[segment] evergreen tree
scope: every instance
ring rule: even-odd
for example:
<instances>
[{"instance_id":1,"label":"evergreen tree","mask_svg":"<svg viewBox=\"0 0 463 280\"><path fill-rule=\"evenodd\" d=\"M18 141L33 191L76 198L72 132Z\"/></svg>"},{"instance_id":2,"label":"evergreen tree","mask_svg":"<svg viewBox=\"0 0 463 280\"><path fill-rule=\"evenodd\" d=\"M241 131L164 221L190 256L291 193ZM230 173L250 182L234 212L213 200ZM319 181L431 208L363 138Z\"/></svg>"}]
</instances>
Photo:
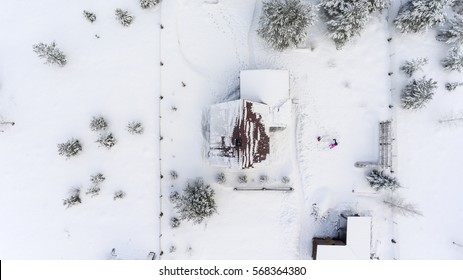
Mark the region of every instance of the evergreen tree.
<instances>
[{"instance_id":1,"label":"evergreen tree","mask_svg":"<svg viewBox=\"0 0 463 280\"><path fill-rule=\"evenodd\" d=\"M150 8L155 6L161 2L161 0L140 0L140 4L141 8L146 9Z\"/></svg>"},{"instance_id":2,"label":"evergreen tree","mask_svg":"<svg viewBox=\"0 0 463 280\"><path fill-rule=\"evenodd\" d=\"M85 10L83 12L84 17L92 23L95 21L96 21L96 16L95 14Z\"/></svg>"},{"instance_id":3,"label":"evergreen tree","mask_svg":"<svg viewBox=\"0 0 463 280\"><path fill-rule=\"evenodd\" d=\"M401 67L400 70L404 72L407 76L411 77L416 71L421 70L422 70L422 66L426 65L428 61L428 59L426 58L418 58L410 61L406 61Z\"/></svg>"},{"instance_id":4,"label":"evergreen tree","mask_svg":"<svg viewBox=\"0 0 463 280\"><path fill-rule=\"evenodd\" d=\"M108 125L106 120L103 117L99 116L94 116L90 122L90 127L92 131L98 131L107 129Z\"/></svg>"},{"instance_id":5,"label":"evergreen tree","mask_svg":"<svg viewBox=\"0 0 463 280\"><path fill-rule=\"evenodd\" d=\"M346 43L352 40L352 38L360 34L369 20L372 13L376 12L388 7L390 1L378 0L322 0L319 6L321 9L323 17L326 21L327 27L329 33L328 36L333 39L338 49L342 48Z\"/></svg>"},{"instance_id":6,"label":"evergreen tree","mask_svg":"<svg viewBox=\"0 0 463 280\"><path fill-rule=\"evenodd\" d=\"M129 133L134 134L142 134L144 130L144 128L141 122L129 122L128 126L127 124L127 129Z\"/></svg>"},{"instance_id":7,"label":"evergreen tree","mask_svg":"<svg viewBox=\"0 0 463 280\"><path fill-rule=\"evenodd\" d=\"M59 155L62 155L67 157L68 158L75 156L80 152L82 151L82 146L79 141L79 140L72 138L71 139L64 143L58 144L58 151Z\"/></svg>"},{"instance_id":8,"label":"evergreen tree","mask_svg":"<svg viewBox=\"0 0 463 280\"><path fill-rule=\"evenodd\" d=\"M385 174L381 171L375 170L373 170L367 174L366 178L372 188L376 191L383 190L383 189L390 190L395 190L400 187L400 185L396 178L393 178Z\"/></svg>"},{"instance_id":9,"label":"evergreen tree","mask_svg":"<svg viewBox=\"0 0 463 280\"><path fill-rule=\"evenodd\" d=\"M91 185L88 189L86 193L88 195L89 193L92 197L98 195L101 189L101 183L104 182L105 178L103 174L102 173L98 173L96 174L91 176L90 180L92 184Z\"/></svg>"},{"instance_id":10,"label":"evergreen tree","mask_svg":"<svg viewBox=\"0 0 463 280\"><path fill-rule=\"evenodd\" d=\"M257 32L272 48L281 51L291 47L294 47L304 41L307 35L307 28L312 25L315 19L315 13L313 7L299 0L269 0L263 3L263 13L260 19L260 27Z\"/></svg>"},{"instance_id":11,"label":"evergreen tree","mask_svg":"<svg viewBox=\"0 0 463 280\"><path fill-rule=\"evenodd\" d=\"M450 19L448 22L448 25L438 31L436 38L439 41L446 42L444 43L451 44L457 44L461 45L463 42L463 16L459 15L455 15L454 19Z\"/></svg>"},{"instance_id":12,"label":"evergreen tree","mask_svg":"<svg viewBox=\"0 0 463 280\"><path fill-rule=\"evenodd\" d=\"M395 27L403 33L414 33L427 30L427 29L431 28L437 24L442 24L445 20L445 12L444 10L445 6L451 4L454 0L412 0L407 2L401 7L397 16L394 20Z\"/></svg>"},{"instance_id":13,"label":"evergreen tree","mask_svg":"<svg viewBox=\"0 0 463 280\"><path fill-rule=\"evenodd\" d=\"M408 84L406 86L402 91L401 99L402 107L405 109L420 109L424 107L426 103L430 101L434 94L437 87L437 82L431 79L426 79L426 76L418 80L414 79Z\"/></svg>"},{"instance_id":14,"label":"evergreen tree","mask_svg":"<svg viewBox=\"0 0 463 280\"><path fill-rule=\"evenodd\" d=\"M180 219L184 220L193 221L193 223L197 224L201 223L204 219L209 217L218 211L217 210L216 203L214 197L215 193L213 189L208 185L206 185L202 179L198 178L193 182L189 182L183 192L175 207L178 211L180 215Z\"/></svg>"},{"instance_id":15,"label":"evergreen tree","mask_svg":"<svg viewBox=\"0 0 463 280\"><path fill-rule=\"evenodd\" d=\"M34 45L33 46L33 50L38 56L40 58L46 59L46 64L57 64L57 65L62 67L66 65L67 61L66 57L62 51L57 47L55 41L50 44L39 43Z\"/></svg>"},{"instance_id":16,"label":"evergreen tree","mask_svg":"<svg viewBox=\"0 0 463 280\"><path fill-rule=\"evenodd\" d=\"M461 15L463 15L463 0L455 0L452 6L453 11L458 14Z\"/></svg>"},{"instance_id":17,"label":"evergreen tree","mask_svg":"<svg viewBox=\"0 0 463 280\"><path fill-rule=\"evenodd\" d=\"M116 17L122 25L128 27L132 22L134 18L131 14L130 16L127 10L117 9L116 8L115 13Z\"/></svg>"},{"instance_id":18,"label":"evergreen tree","mask_svg":"<svg viewBox=\"0 0 463 280\"><path fill-rule=\"evenodd\" d=\"M181 222L177 217L172 217L170 220L170 225L172 228L176 228L180 226Z\"/></svg>"},{"instance_id":19,"label":"evergreen tree","mask_svg":"<svg viewBox=\"0 0 463 280\"><path fill-rule=\"evenodd\" d=\"M67 207L68 208L76 205L81 203L80 193L80 189L78 188L72 188L70 192L70 197L68 198L63 200L63 205Z\"/></svg>"},{"instance_id":20,"label":"evergreen tree","mask_svg":"<svg viewBox=\"0 0 463 280\"><path fill-rule=\"evenodd\" d=\"M463 53L460 48L461 47L455 47L450 50L448 54L441 62L441 63L445 70L452 71L456 70L456 71L460 72L463 67Z\"/></svg>"},{"instance_id":21,"label":"evergreen tree","mask_svg":"<svg viewBox=\"0 0 463 280\"><path fill-rule=\"evenodd\" d=\"M100 145L105 147L109 149L113 147L116 143L117 142L115 138L112 133L108 133L106 134L102 134L98 140L96 142L100 144Z\"/></svg>"},{"instance_id":22,"label":"evergreen tree","mask_svg":"<svg viewBox=\"0 0 463 280\"><path fill-rule=\"evenodd\" d=\"M123 199L126 195L126 193L124 191L120 190L119 190L115 192L113 198L113 200L119 199Z\"/></svg>"}]
</instances>

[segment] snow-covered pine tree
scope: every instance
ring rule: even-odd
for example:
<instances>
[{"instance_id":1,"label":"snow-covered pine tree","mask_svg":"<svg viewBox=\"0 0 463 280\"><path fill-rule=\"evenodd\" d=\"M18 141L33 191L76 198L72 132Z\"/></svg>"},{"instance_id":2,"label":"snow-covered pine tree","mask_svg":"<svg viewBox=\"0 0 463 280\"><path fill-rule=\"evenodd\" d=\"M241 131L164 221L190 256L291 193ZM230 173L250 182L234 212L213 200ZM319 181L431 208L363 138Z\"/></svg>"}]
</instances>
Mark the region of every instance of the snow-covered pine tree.
<instances>
[{"instance_id":1,"label":"snow-covered pine tree","mask_svg":"<svg viewBox=\"0 0 463 280\"><path fill-rule=\"evenodd\" d=\"M376 12L388 7L390 1L382 0L322 0L319 7L326 22L329 34L328 35L335 42L337 49L341 49L347 42L351 41L353 37L360 34L369 20L372 13Z\"/></svg>"},{"instance_id":2,"label":"snow-covered pine tree","mask_svg":"<svg viewBox=\"0 0 463 280\"><path fill-rule=\"evenodd\" d=\"M434 94L437 87L437 82L432 79L426 79L426 77L422 77L422 78L418 80L414 79L408 83L402 91L401 98L401 104L404 109L420 109L425 107L426 103L430 101Z\"/></svg>"},{"instance_id":3,"label":"snow-covered pine tree","mask_svg":"<svg viewBox=\"0 0 463 280\"><path fill-rule=\"evenodd\" d=\"M96 21L96 16L95 14L85 10L83 12L84 17L92 23L95 21Z\"/></svg>"},{"instance_id":4,"label":"snow-covered pine tree","mask_svg":"<svg viewBox=\"0 0 463 280\"><path fill-rule=\"evenodd\" d=\"M422 70L422 67L428 63L428 59L426 58L418 58L410 61L405 61L405 62L400 68L400 70L404 72L408 77L411 77L416 71L421 70Z\"/></svg>"},{"instance_id":5,"label":"snow-covered pine tree","mask_svg":"<svg viewBox=\"0 0 463 280\"><path fill-rule=\"evenodd\" d=\"M113 198L113 200L119 199L123 199L126 195L126 193L124 191L120 190L119 190L115 192Z\"/></svg>"},{"instance_id":6,"label":"snow-covered pine tree","mask_svg":"<svg viewBox=\"0 0 463 280\"><path fill-rule=\"evenodd\" d=\"M129 133L134 134L142 134L144 132L144 128L141 122L135 121L133 122L129 122L127 126L127 129Z\"/></svg>"},{"instance_id":7,"label":"snow-covered pine tree","mask_svg":"<svg viewBox=\"0 0 463 280\"><path fill-rule=\"evenodd\" d=\"M404 216L423 216L422 212L417 208L414 204L406 202L404 199L396 195L388 195L383 198L383 202L392 209L398 213Z\"/></svg>"},{"instance_id":8,"label":"snow-covered pine tree","mask_svg":"<svg viewBox=\"0 0 463 280\"><path fill-rule=\"evenodd\" d=\"M460 15L463 15L463 0L455 0L453 4L452 3L452 8L454 12Z\"/></svg>"},{"instance_id":9,"label":"snow-covered pine tree","mask_svg":"<svg viewBox=\"0 0 463 280\"><path fill-rule=\"evenodd\" d=\"M424 31L438 24L442 24L445 20L445 7L450 4L452 4L454 0L410 0L403 5L400 9L397 16L394 20L394 24L398 30L404 33L414 33Z\"/></svg>"},{"instance_id":10,"label":"snow-covered pine tree","mask_svg":"<svg viewBox=\"0 0 463 280\"><path fill-rule=\"evenodd\" d=\"M91 175L90 177L91 185L87 190L86 194L89 195L89 193L92 197L98 195L101 189L101 183L104 182L105 178L103 174L102 173L98 173L94 175Z\"/></svg>"},{"instance_id":11,"label":"snow-covered pine tree","mask_svg":"<svg viewBox=\"0 0 463 280\"><path fill-rule=\"evenodd\" d=\"M445 88L449 91L453 91L458 87L463 86L463 83L461 82L449 82L445 84Z\"/></svg>"},{"instance_id":12,"label":"snow-covered pine tree","mask_svg":"<svg viewBox=\"0 0 463 280\"><path fill-rule=\"evenodd\" d=\"M263 12L259 22L260 26L257 32L271 47L277 50L282 51L288 48L294 47L304 41L307 35L307 28L313 24L316 16L314 7L300 0L270 0L263 2Z\"/></svg>"},{"instance_id":13,"label":"snow-covered pine tree","mask_svg":"<svg viewBox=\"0 0 463 280\"><path fill-rule=\"evenodd\" d=\"M463 16L459 15L455 15L454 19L449 19L447 26L446 26L439 30L438 31L436 38L439 41L444 42L448 44L459 44L459 45L463 44Z\"/></svg>"},{"instance_id":14,"label":"snow-covered pine tree","mask_svg":"<svg viewBox=\"0 0 463 280\"><path fill-rule=\"evenodd\" d=\"M150 8L155 6L161 2L161 0L140 0L140 4L141 8L146 9Z\"/></svg>"},{"instance_id":15,"label":"snow-covered pine tree","mask_svg":"<svg viewBox=\"0 0 463 280\"><path fill-rule=\"evenodd\" d=\"M401 187L399 183L396 178L391 177L385 174L381 171L375 170L371 170L366 176L366 178L370 185L375 191L383 190L391 190L393 191Z\"/></svg>"},{"instance_id":16,"label":"snow-covered pine tree","mask_svg":"<svg viewBox=\"0 0 463 280\"><path fill-rule=\"evenodd\" d=\"M463 53L460 47L459 46L457 47L453 47L449 52L447 56L441 61L441 65L443 66L445 70L452 71L456 70L456 71L460 72L463 67Z\"/></svg>"},{"instance_id":17,"label":"snow-covered pine tree","mask_svg":"<svg viewBox=\"0 0 463 280\"><path fill-rule=\"evenodd\" d=\"M215 193L213 189L209 185L205 184L201 178L197 178L194 182L189 182L183 192L175 207L178 211L180 215L180 219L184 220L193 221L193 223L197 224L201 223L204 219L209 217L217 212L217 208L216 203L214 197Z\"/></svg>"},{"instance_id":18,"label":"snow-covered pine tree","mask_svg":"<svg viewBox=\"0 0 463 280\"><path fill-rule=\"evenodd\" d=\"M46 64L56 64L61 67L65 66L67 62L67 60L65 54L57 47L55 42L49 43L51 44L40 43L33 45L33 51L37 54L39 58L43 58L46 59Z\"/></svg>"},{"instance_id":19,"label":"snow-covered pine tree","mask_svg":"<svg viewBox=\"0 0 463 280\"><path fill-rule=\"evenodd\" d=\"M120 23L124 26L129 27L132 22L134 18L134 16L130 15L129 14L127 10L117 9L116 8L115 13L116 17Z\"/></svg>"},{"instance_id":20,"label":"snow-covered pine tree","mask_svg":"<svg viewBox=\"0 0 463 280\"><path fill-rule=\"evenodd\" d=\"M58 144L58 151L59 155L62 155L67 157L68 158L75 156L80 152L82 151L82 146L79 141L78 139L71 138L71 139L64 143L62 143Z\"/></svg>"},{"instance_id":21,"label":"snow-covered pine tree","mask_svg":"<svg viewBox=\"0 0 463 280\"><path fill-rule=\"evenodd\" d=\"M96 142L100 144L100 145L105 147L109 149L113 147L116 143L117 142L115 138L112 133L108 133L106 134L102 134Z\"/></svg>"},{"instance_id":22,"label":"snow-covered pine tree","mask_svg":"<svg viewBox=\"0 0 463 280\"><path fill-rule=\"evenodd\" d=\"M66 199L63 200L63 205L67 207L68 208L76 205L81 203L80 193L80 189L76 187L77 188L72 188L70 192L70 197Z\"/></svg>"},{"instance_id":23,"label":"snow-covered pine tree","mask_svg":"<svg viewBox=\"0 0 463 280\"><path fill-rule=\"evenodd\" d=\"M107 129L108 125L107 121L101 116L93 116L91 121L90 122L90 127L92 131L98 131Z\"/></svg>"}]
</instances>

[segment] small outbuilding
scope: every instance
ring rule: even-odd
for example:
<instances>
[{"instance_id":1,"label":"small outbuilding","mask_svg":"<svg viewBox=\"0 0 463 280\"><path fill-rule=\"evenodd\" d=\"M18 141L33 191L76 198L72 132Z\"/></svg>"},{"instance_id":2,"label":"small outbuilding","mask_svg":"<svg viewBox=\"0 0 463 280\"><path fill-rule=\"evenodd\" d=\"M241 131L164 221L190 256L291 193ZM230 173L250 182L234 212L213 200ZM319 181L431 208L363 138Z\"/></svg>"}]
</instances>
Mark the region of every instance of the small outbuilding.
<instances>
[{"instance_id":1,"label":"small outbuilding","mask_svg":"<svg viewBox=\"0 0 463 280\"><path fill-rule=\"evenodd\" d=\"M347 217L347 223L346 236L345 240L326 238L313 238L312 258L319 260L366 260L370 259L371 229L371 217Z\"/></svg>"}]
</instances>

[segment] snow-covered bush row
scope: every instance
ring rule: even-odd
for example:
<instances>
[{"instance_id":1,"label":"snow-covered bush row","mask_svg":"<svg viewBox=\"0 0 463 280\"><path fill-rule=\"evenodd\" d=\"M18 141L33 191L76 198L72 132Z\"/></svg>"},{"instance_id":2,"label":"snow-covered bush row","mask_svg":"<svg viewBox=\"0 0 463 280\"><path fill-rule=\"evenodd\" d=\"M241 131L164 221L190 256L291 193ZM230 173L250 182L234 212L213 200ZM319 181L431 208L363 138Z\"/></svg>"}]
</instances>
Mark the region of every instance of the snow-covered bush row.
<instances>
[{"instance_id":1,"label":"snow-covered bush row","mask_svg":"<svg viewBox=\"0 0 463 280\"><path fill-rule=\"evenodd\" d=\"M307 28L312 25L315 19L315 11L314 7L300 0L268 0L263 3L263 12L260 21L260 25L257 33L273 48L280 51L296 46L305 40L307 33Z\"/></svg>"}]
</instances>

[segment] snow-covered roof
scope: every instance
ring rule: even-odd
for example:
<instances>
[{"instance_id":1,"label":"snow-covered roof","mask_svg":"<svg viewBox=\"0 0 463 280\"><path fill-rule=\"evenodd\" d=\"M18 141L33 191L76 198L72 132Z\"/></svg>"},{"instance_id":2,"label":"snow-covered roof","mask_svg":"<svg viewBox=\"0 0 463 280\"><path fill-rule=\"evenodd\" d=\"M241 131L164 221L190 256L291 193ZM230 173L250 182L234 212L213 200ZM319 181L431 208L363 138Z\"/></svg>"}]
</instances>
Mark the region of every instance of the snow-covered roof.
<instances>
[{"instance_id":1,"label":"snow-covered roof","mask_svg":"<svg viewBox=\"0 0 463 280\"><path fill-rule=\"evenodd\" d=\"M210 111L210 141L209 160L211 165L223 167L244 169L261 164L265 164L265 160L270 151L268 122L270 117L270 110L267 105L245 100L236 100L228 102L212 105Z\"/></svg>"},{"instance_id":2,"label":"snow-covered roof","mask_svg":"<svg viewBox=\"0 0 463 280\"><path fill-rule=\"evenodd\" d=\"M289 70L274 70L264 69L262 70L243 70L240 74L240 94L242 99L251 100L258 102L264 103L272 107L280 106L284 102L289 99Z\"/></svg>"},{"instance_id":3,"label":"snow-covered roof","mask_svg":"<svg viewBox=\"0 0 463 280\"><path fill-rule=\"evenodd\" d=\"M347 234L346 245L318 245L316 257L317 260L365 260L370 259L371 226L371 217L348 217L347 224Z\"/></svg>"}]
</instances>

